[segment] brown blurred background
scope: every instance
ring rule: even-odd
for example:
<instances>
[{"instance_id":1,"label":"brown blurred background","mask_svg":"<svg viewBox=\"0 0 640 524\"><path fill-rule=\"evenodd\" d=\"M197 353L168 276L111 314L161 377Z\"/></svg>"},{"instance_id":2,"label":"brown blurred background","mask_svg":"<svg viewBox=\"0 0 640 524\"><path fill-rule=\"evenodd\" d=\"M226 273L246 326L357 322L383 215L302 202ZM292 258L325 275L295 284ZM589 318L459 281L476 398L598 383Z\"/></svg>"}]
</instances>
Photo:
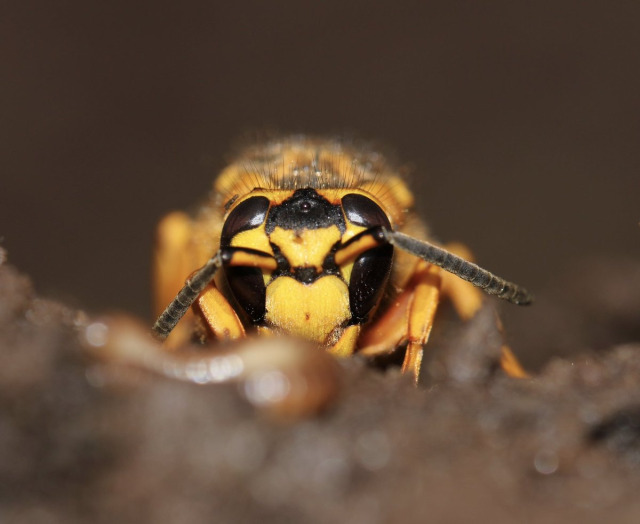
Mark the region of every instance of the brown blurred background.
<instances>
[{"instance_id":1,"label":"brown blurred background","mask_svg":"<svg viewBox=\"0 0 640 524\"><path fill-rule=\"evenodd\" d=\"M423 213L440 239L465 241L482 265L535 291L544 289L563 268L594 254L630 255L640 261L640 118L640 2L446 2L284 1L262 2L71 2L6 2L0 15L1 107L0 236L11 261L34 278L39 291L97 311L118 308L149 316L149 266L154 224L167 210L190 207L204 196L236 139L254 130L273 129L283 132L346 133L381 141L409 165ZM507 315L526 316L528 311L512 308Z\"/></svg>"}]
</instances>

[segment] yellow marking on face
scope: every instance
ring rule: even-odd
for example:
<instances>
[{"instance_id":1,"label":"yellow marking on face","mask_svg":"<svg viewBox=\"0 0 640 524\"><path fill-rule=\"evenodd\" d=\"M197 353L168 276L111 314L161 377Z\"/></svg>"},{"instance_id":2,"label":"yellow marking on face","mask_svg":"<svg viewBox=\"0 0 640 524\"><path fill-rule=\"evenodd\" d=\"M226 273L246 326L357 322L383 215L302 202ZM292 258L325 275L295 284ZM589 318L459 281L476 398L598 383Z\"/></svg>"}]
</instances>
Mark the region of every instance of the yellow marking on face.
<instances>
[{"instance_id":1,"label":"yellow marking on face","mask_svg":"<svg viewBox=\"0 0 640 524\"><path fill-rule=\"evenodd\" d=\"M357 226L346 220L346 230L341 239L342 243L346 243L352 238L363 231L365 231L367 228L361 226ZM354 259L344 264L338 264L339 266L340 272L345 282L350 282L351 273L354 263Z\"/></svg>"},{"instance_id":2,"label":"yellow marking on face","mask_svg":"<svg viewBox=\"0 0 640 524\"><path fill-rule=\"evenodd\" d=\"M379 241L370 234L365 235L344 248L338 250L335 254L335 261L337 265L341 265L349 261L353 261L367 250L377 247L380 245Z\"/></svg>"},{"instance_id":3,"label":"yellow marking on face","mask_svg":"<svg viewBox=\"0 0 640 524\"><path fill-rule=\"evenodd\" d=\"M240 232L233 237L230 243L231 247L242 247L249 248L264 252L273 255L273 251L270 245L269 240L265 232L264 225L260 226L260 227Z\"/></svg>"},{"instance_id":4,"label":"yellow marking on face","mask_svg":"<svg viewBox=\"0 0 640 524\"><path fill-rule=\"evenodd\" d=\"M340 232L337 226L333 225L326 228L316 229L304 229L300 231L288 230L276 227L270 236L271 241L278 246L292 267L315 267L320 271L327 255L335 243L339 241L341 237Z\"/></svg>"},{"instance_id":5,"label":"yellow marking on face","mask_svg":"<svg viewBox=\"0 0 640 524\"><path fill-rule=\"evenodd\" d=\"M358 234L367 229L366 227L354 225L347 220L345 220L346 226L346 230L342 237L342 243L345 243Z\"/></svg>"},{"instance_id":6,"label":"yellow marking on face","mask_svg":"<svg viewBox=\"0 0 640 524\"><path fill-rule=\"evenodd\" d=\"M320 278L310 284L304 284L291 277L281 276L272 281L266 288L266 318L267 323L281 329L290 334L323 344L334 329L350 318L349 299L349 292L346 284L336 276L331 275Z\"/></svg>"}]
</instances>

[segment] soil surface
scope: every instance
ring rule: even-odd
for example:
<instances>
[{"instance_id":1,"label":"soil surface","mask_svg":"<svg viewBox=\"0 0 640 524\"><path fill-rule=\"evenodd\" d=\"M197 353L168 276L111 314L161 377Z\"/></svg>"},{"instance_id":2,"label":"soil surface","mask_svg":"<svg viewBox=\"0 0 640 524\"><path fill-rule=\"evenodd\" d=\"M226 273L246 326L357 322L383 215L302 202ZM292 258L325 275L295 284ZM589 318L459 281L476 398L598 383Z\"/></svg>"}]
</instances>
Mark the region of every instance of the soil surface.
<instances>
[{"instance_id":1,"label":"soil surface","mask_svg":"<svg viewBox=\"0 0 640 524\"><path fill-rule=\"evenodd\" d=\"M426 522L640 522L640 514L640 306L640 265L638 261L612 260L588 262L559 279L517 327L528 336L519 353L540 369L531 379L511 379L492 365L501 340L488 307L466 325L444 320L431 341L419 388L393 368L383 371L357 358L341 362L338 371L342 389L333 404L320 415L287 422L277 421L252 408L237 385L197 386L128 367L96 361L79 343L78 328L87 316L35 293L28 279L7 263L0 264L0 519L6 523L142 522L167 523L238 522L338 522L361 523Z\"/></svg>"}]
</instances>

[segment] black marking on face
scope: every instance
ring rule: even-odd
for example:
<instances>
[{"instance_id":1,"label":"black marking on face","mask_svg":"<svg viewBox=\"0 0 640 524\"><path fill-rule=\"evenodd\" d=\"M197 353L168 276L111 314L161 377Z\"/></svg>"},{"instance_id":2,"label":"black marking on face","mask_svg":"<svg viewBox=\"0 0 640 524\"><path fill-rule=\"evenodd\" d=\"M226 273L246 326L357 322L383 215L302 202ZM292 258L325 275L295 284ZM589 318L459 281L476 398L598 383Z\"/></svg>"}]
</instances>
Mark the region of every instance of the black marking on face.
<instances>
[{"instance_id":1,"label":"black marking on face","mask_svg":"<svg viewBox=\"0 0 640 524\"><path fill-rule=\"evenodd\" d=\"M276 244L271 243L271 247L274 253L274 257L278 265L277 269L271 275L272 280L281 276L288 276L304 284L310 284L322 277L328 275L336 275L342 279L339 267L335 264L334 257L335 251L340 244L338 241L333 247L330 253L326 258L320 271L318 272L317 268L304 266L292 267L289 262Z\"/></svg>"},{"instance_id":2,"label":"black marking on face","mask_svg":"<svg viewBox=\"0 0 640 524\"><path fill-rule=\"evenodd\" d=\"M352 224L365 227L382 226L391 229L390 223L386 215L378 205L371 199L359 194L348 194L342 198L342 207L347 218Z\"/></svg>"},{"instance_id":3,"label":"black marking on face","mask_svg":"<svg viewBox=\"0 0 640 524\"><path fill-rule=\"evenodd\" d=\"M276 270L273 274L273 278L282 274L287 274L290 272L291 268L290 264L288 260L282 253L278 245L270 243L274 256L278 266Z\"/></svg>"},{"instance_id":4,"label":"black marking on face","mask_svg":"<svg viewBox=\"0 0 640 524\"><path fill-rule=\"evenodd\" d=\"M231 211L224 224L221 235L221 246L225 247L229 246L233 237L241 232L259 227L264 221L268 211L270 203L269 199L263 196L255 196L244 201Z\"/></svg>"},{"instance_id":5,"label":"black marking on face","mask_svg":"<svg viewBox=\"0 0 640 524\"><path fill-rule=\"evenodd\" d=\"M319 275L314 267L296 267L293 273L293 277L298 281L304 284L311 284L317 279Z\"/></svg>"},{"instance_id":6,"label":"black marking on face","mask_svg":"<svg viewBox=\"0 0 640 524\"><path fill-rule=\"evenodd\" d=\"M273 206L269 212L265 228L266 234L270 234L278 227L287 230L298 230L327 228L333 225L337 226L341 234L345 233L346 227L340 205L333 205L311 188L297 189L292 196L277 206Z\"/></svg>"}]
</instances>

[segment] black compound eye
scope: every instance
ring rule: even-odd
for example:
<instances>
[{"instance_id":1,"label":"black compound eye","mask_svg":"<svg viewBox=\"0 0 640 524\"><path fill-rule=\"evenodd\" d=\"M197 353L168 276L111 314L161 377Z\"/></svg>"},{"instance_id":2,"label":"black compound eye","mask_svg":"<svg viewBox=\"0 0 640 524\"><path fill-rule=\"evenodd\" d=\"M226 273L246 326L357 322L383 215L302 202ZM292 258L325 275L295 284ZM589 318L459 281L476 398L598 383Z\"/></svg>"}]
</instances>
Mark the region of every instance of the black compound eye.
<instances>
[{"instance_id":1,"label":"black compound eye","mask_svg":"<svg viewBox=\"0 0 640 524\"><path fill-rule=\"evenodd\" d=\"M391 271L393 255L393 245L387 244L365 252L354 262L349 283L349 297L352 316L351 323L360 324L366 322L370 314L378 305L386 287Z\"/></svg>"},{"instance_id":2,"label":"black compound eye","mask_svg":"<svg viewBox=\"0 0 640 524\"><path fill-rule=\"evenodd\" d=\"M258 227L264 222L270 205L268 198L261 196L257 196L249 198L241 203L231 211L224 224L221 236L221 246L226 247L230 245L232 238L240 232Z\"/></svg>"},{"instance_id":3,"label":"black compound eye","mask_svg":"<svg viewBox=\"0 0 640 524\"><path fill-rule=\"evenodd\" d=\"M266 310L265 311L266 290L261 270L255 268L241 267L226 267L225 272L228 284L239 305L244 309L251 320L255 324L261 323L264 318Z\"/></svg>"},{"instance_id":4,"label":"black compound eye","mask_svg":"<svg viewBox=\"0 0 640 524\"><path fill-rule=\"evenodd\" d=\"M351 322L357 324L366 322L370 314L377 306L382 296L390 275L393 256L393 245L383 245L365 252L356 259L352 268L349 286L349 297L352 316ZM342 199L342 207L347 220L354 225L369 228L380 226L391 229L390 223L385 213L374 201L367 197L359 194L347 194Z\"/></svg>"},{"instance_id":5,"label":"black compound eye","mask_svg":"<svg viewBox=\"0 0 640 524\"><path fill-rule=\"evenodd\" d=\"M382 226L391 229L390 223L386 215L378 205L371 199L359 194L348 194L342 198L342 207L348 221L355 225L366 227Z\"/></svg>"}]
</instances>

